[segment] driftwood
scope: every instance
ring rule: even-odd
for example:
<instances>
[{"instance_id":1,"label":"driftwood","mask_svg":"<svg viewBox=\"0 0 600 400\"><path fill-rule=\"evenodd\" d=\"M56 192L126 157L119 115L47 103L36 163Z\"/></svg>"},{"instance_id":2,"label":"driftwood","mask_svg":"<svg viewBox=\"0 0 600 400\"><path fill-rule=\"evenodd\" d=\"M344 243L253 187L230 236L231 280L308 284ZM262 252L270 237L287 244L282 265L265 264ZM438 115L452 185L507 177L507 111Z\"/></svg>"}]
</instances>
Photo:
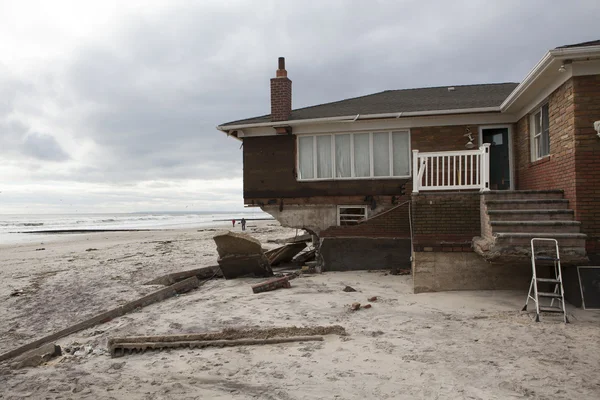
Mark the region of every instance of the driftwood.
<instances>
[{"instance_id":1,"label":"driftwood","mask_svg":"<svg viewBox=\"0 0 600 400\"><path fill-rule=\"evenodd\" d=\"M210 266L201 268L173 273L162 276L155 279L151 281L144 283L144 285L163 285L167 286L183 280L194 276L200 280L211 279L216 277L220 278L223 276L219 266Z\"/></svg>"},{"instance_id":2,"label":"driftwood","mask_svg":"<svg viewBox=\"0 0 600 400\"><path fill-rule=\"evenodd\" d=\"M289 283L290 278L286 276L286 277L277 278L264 282L257 284L252 286L253 293L258 293L275 290L279 288L290 288L291 286L290 281Z\"/></svg>"},{"instance_id":3,"label":"driftwood","mask_svg":"<svg viewBox=\"0 0 600 400\"><path fill-rule=\"evenodd\" d=\"M187 279L133 301L127 303L123 305L104 312L77 324L34 341L8 352L0 355L0 362L12 358L50 342L54 341L71 334L111 320L140 308L168 298L180 293L184 293L194 289L200 285L199 281L195 276Z\"/></svg>"},{"instance_id":4,"label":"driftwood","mask_svg":"<svg viewBox=\"0 0 600 400\"><path fill-rule=\"evenodd\" d=\"M191 348L220 347L259 345L285 343L295 342L318 341L323 341L323 336L302 336L298 337L288 337L260 339L249 338L245 339L225 340L195 340L173 341L129 342L113 342L109 344L109 350L112 357L119 357L132 352L143 352L147 350L170 348L178 348L182 347Z\"/></svg>"}]
</instances>

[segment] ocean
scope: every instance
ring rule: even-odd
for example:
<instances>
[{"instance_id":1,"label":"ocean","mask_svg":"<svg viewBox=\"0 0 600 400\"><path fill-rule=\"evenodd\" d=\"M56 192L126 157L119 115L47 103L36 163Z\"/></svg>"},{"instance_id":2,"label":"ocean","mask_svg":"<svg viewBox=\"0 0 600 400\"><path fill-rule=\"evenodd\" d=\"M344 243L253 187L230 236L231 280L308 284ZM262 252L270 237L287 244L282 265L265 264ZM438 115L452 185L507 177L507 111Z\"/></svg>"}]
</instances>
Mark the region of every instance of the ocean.
<instances>
[{"instance_id":1,"label":"ocean","mask_svg":"<svg viewBox=\"0 0 600 400\"><path fill-rule=\"evenodd\" d=\"M38 242L51 239L54 235L31 233L27 232L55 230L65 231L90 230L104 230L169 229L198 228L216 226L231 227L231 220L235 218L238 222L243 216L246 220L259 219L272 219L270 215L261 211L254 211L250 212L154 212L99 214L78 214L0 215L0 244L8 244L30 242Z\"/></svg>"}]
</instances>

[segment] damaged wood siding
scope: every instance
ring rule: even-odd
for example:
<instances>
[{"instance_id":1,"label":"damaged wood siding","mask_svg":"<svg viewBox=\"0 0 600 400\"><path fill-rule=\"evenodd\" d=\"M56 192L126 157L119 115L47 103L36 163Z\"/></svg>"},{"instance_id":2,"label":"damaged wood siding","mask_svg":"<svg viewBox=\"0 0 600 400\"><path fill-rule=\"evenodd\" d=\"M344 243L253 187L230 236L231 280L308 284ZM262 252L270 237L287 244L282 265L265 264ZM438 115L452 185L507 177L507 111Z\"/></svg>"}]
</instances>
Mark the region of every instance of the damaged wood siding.
<instances>
[{"instance_id":1,"label":"damaged wood siding","mask_svg":"<svg viewBox=\"0 0 600 400\"><path fill-rule=\"evenodd\" d=\"M337 196L400 195L400 186L408 180L404 179L371 179L349 180L337 180L314 182L298 182L296 178L296 135L279 135L278 136L250 137L243 139L244 181L244 198L247 204L253 199L268 198L290 198L324 196Z\"/></svg>"}]
</instances>

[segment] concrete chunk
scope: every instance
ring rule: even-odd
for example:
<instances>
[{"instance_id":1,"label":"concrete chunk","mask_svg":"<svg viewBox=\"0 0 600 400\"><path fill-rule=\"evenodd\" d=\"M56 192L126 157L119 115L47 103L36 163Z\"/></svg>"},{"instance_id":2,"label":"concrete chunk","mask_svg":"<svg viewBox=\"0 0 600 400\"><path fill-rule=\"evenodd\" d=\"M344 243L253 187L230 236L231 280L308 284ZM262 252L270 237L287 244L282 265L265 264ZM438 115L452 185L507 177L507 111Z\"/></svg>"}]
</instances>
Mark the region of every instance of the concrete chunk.
<instances>
[{"instance_id":1,"label":"concrete chunk","mask_svg":"<svg viewBox=\"0 0 600 400\"><path fill-rule=\"evenodd\" d=\"M14 360L16 361L12 364L13 368L18 369L28 367L34 367L46 362L53 358L62 354L61 347L53 343L49 343L25 353Z\"/></svg>"}]
</instances>

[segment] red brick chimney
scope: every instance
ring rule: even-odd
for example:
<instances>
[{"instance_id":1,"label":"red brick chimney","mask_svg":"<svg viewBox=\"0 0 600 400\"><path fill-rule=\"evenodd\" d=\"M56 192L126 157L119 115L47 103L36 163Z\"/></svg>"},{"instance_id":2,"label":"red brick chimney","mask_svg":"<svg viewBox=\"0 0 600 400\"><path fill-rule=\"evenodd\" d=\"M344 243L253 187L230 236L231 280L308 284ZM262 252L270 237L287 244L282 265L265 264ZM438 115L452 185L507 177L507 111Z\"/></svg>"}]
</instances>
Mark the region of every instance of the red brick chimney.
<instances>
[{"instance_id":1,"label":"red brick chimney","mask_svg":"<svg viewBox=\"0 0 600 400\"><path fill-rule=\"evenodd\" d=\"M287 72L285 68L285 57L279 57L278 62L278 69L276 72L276 77L271 79L271 122L285 121L289 119L292 108L292 81L287 76Z\"/></svg>"}]
</instances>

